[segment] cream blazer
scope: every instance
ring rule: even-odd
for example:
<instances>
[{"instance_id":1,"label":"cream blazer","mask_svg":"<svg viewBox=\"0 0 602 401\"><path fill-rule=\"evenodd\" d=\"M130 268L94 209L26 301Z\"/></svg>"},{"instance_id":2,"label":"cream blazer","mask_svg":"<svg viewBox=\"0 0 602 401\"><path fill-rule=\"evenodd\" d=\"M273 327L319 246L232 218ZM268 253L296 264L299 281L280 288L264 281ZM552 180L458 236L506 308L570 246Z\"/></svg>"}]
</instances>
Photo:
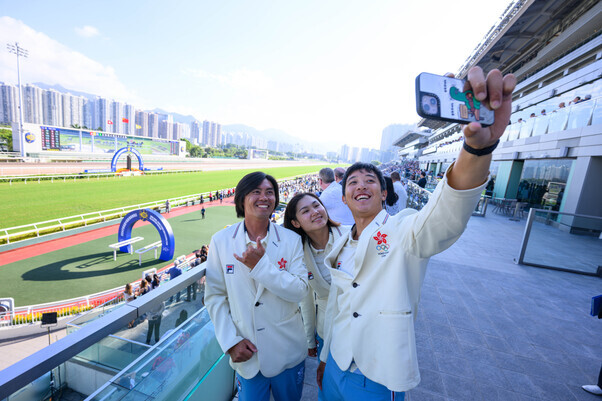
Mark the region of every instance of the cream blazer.
<instances>
[{"instance_id":1,"label":"cream blazer","mask_svg":"<svg viewBox=\"0 0 602 401\"><path fill-rule=\"evenodd\" d=\"M324 278L315 262L308 239L304 245L304 261L308 271L308 282L310 289L307 295L301 303L301 308L307 340L307 349L316 348L315 335L316 332L323 340L324 336L323 329L330 285ZM342 236L347 236L350 229L349 226L331 227L328 243L324 249L325 255L328 255L332 248L334 243Z\"/></svg>"},{"instance_id":2,"label":"cream blazer","mask_svg":"<svg viewBox=\"0 0 602 401\"><path fill-rule=\"evenodd\" d=\"M347 290L353 292L351 299L351 332L333 340L343 342L341 349L349 349L357 366L366 377L385 386L392 391L407 391L418 385L420 378L416 354L414 323L420 298L420 291L429 258L451 246L461 236L486 184L470 190L455 190L449 186L445 177L433 193L427 205L419 212L407 208L394 216L389 216L385 210L381 211L360 236L355 257L352 285ZM327 361L332 337L332 322L338 311L337 295L342 291L340 286L349 280L342 279L343 272L336 269L338 255L348 240L349 236L338 239L324 263L332 269L332 282L325 322L325 343L319 359Z\"/></svg>"},{"instance_id":3,"label":"cream blazer","mask_svg":"<svg viewBox=\"0 0 602 401\"><path fill-rule=\"evenodd\" d=\"M236 260L232 254L242 255L246 248L246 235L242 221L218 232L212 238L206 268L206 281L205 304L215 327L216 337L224 353L243 339L251 341L258 350L250 360L240 363L230 362L231 366L244 378L251 379L260 372L267 377L272 377L300 363L305 359L307 352L302 319L299 308L299 302L308 294L307 271L303 262L303 251L300 237L295 233L280 226L270 223L265 253L253 270Z\"/></svg>"}]
</instances>

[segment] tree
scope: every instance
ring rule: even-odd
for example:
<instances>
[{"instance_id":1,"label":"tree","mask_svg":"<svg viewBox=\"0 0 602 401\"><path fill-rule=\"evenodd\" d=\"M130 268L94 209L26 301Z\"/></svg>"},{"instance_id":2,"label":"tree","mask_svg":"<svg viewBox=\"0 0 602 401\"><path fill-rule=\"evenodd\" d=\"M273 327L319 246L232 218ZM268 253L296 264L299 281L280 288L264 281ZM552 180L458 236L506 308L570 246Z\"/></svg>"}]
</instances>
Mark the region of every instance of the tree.
<instances>
[{"instance_id":1,"label":"tree","mask_svg":"<svg viewBox=\"0 0 602 401\"><path fill-rule=\"evenodd\" d=\"M372 162L371 160L371 164L375 165L373 166L377 166L381 165L381 162L377 160L373 160Z\"/></svg>"},{"instance_id":2,"label":"tree","mask_svg":"<svg viewBox=\"0 0 602 401\"><path fill-rule=\"evenodd\" d=\"M0 129L0 149L7 151L13 151L13 149L12 130L6 129ZM2 148L7 148L5 149Z\"/></svg>"}]
</instances>

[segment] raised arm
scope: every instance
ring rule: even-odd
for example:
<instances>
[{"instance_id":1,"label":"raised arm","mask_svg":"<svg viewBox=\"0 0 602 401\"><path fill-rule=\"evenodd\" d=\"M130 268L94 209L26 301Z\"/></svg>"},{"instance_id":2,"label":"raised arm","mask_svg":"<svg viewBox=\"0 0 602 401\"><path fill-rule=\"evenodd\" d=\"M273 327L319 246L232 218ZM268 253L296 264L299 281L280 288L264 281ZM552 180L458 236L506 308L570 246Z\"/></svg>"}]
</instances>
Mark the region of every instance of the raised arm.
<instances>
[{"instance_id":1,"label":"raised arm","mask_svg":"<svg viewBox=\"0 0 602 401\"><path fill-rule=\"evenodd\" d=\"M472 122L464 127L465 144L477 151L495 145L503 134L508 124L511 112L512 94L516 85L516 78L511 73L505 76L497 69L490 71L485 78L481 67L472 67L468 73L468 80L475 94L475 98L494 111L495 119L494 124L488 127L482 127L480 123ZM461 190L474 188L484 183L488 176L490 163L492 158L491 153L482 156L478 156L470 153L463 148L458 156L453 169L448 176L448 183L452 188Z\"/></svg>"}]
</instances>

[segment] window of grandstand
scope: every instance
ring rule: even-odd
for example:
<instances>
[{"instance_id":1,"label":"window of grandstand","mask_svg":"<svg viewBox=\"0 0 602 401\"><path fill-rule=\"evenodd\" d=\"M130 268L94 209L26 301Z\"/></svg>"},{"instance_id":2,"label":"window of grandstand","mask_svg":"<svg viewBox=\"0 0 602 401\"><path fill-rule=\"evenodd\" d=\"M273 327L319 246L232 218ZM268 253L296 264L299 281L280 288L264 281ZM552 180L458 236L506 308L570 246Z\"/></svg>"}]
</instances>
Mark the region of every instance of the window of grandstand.
<instances>
[{"instance_id":1,"label":"window of grandstand","mask_svg":"<svg viewBox=\"0 0 602 401\"><path fill-rule=\"evenodd\" d=\"M526 160L524 163L521 177L518 188L517 199L522 202L527 202L532 207L559 211L562 205L564 192L574 160L568 159L550 159L546 160Z\"/></svg>"}]
</instances>

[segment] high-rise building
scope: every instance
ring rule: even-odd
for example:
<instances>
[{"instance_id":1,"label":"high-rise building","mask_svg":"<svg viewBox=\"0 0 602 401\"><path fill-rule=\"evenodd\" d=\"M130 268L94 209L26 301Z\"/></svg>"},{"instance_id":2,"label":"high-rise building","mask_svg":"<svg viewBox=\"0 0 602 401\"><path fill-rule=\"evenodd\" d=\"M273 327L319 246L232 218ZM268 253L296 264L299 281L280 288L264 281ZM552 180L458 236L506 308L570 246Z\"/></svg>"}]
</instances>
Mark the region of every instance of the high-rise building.
<instances>
[{"instance_id":1,"label":"high-rise building","mask_svg":"<svg viewBox=\"0 0 602 401\"><path fill-rule=\"evenodd\" d=\"M167 139L171 139L173 130L172 125L173 127L173 123L170 122L166 119L162 120L160 120L158 126L158 137L160 138Z\"/></svg>"},{"instance_id":2,"label":"high-rise building","mask_svg":"<svg viewBox=\"0 0 602 401\"><path fill-rule=\"evenodd\" d=\"M198 120L197 122L196 120L190 123L190 138L191 142L195 144L199 144L201 143L202 135L202 127Z\"/></svg>"},{"instance_id":3,"label":"high-rise building","mask_svg":"<svg viewBox=\"0 0 602 401\"><path fill-rule=\"evenodd\" d=\"M78 126L82 126L84 123L83 113L83 109L85 98L79 96L75 96L68 93L61 95L62 107L62 113L63 125L61 125L65 127Z\"/></svg>"},{"instance_id":4,"label":"high-rise building","mask_svg":"<svg viewBox=\"0 0 602 401\"><path fill-rule=\"evenodd\" d=\"M340 152L340 160L343 161L349 161L349 157L350 149L348 145L344 144L345 145L342 145Z\"/></svg>"},{"instance_id":5,"label":"high-rise building","mask_svg":"<svg viewBox=\"0 0 602 401\"><path fill-rule=\"evenodd\" d=\"M95 106L95 102L87 99L84 101L83 110L83 126L88 128L89 129L94 129L94 120Z\"/></svg>"},{"instance_id":6,"label":"high-rise building","mask_svg":"<svg viewBox=\"0 0 602 401\"><path fill-rule=\"evenodd\" d=\"M51 89L43 92L42 100L43 112L43 124L47 125L58 126L60 127L63 126L62 99L62 94L59 92Z\"/></svg>"},{"instance_id":7,"label":"high-rise building","mask_svg":"<svg viewBox=\"0 0 602 401\"><path fill-rule=\"evenodd\" d=\"M110 113L109 102L106 98L98 97L94 100L94 104L93 123L91 129L95 130L99 130L107 132L112 132L112 129L108 129L114 122L110 118ZM111 124L108 123L111 121Z\"/></svg>"},{"instance_id":8,"label":"high-rise building","mask_svg":"<svg viewBox=\"0 0 602 401\"><path fill-rule=\"evenodd\" d=\"M111 120L114 124L109 124L109 132L120 133L124 133L122 130L122 119L124 118L123 109L123 103L116 101L111 101L110 106L110 116L109 120Z\"/></svg>"},{"instance_id":9,"label":"high-rise building","mask_svg":"<svg viewBox=\"0 0 602 401\"><path fill-rule=\"evenodd\" d=\"M120 131L121 133L129 135L135 135L135 113L134 106L128 104L124 104L122 109L123 113L121 120L119 121Z\"/></svg>"},{"instance_id":10,"label":"high-rise building","mask_svg":"<svg viewBox=\"0 0 602 401\"><path fill-rule=\"evenodd\" d=\"M204 120L203 122L202 129L202 133L201 144L205 146L209 146L210 136L211 126L211 122Z\"/></svg>"},{"instance_id":11,"label":"high-rise building","mask_svg":"<svg viewBox=\"0 0 602 401\"><path fill-rule=\"evenodd\" d=\"M178 122L174 122L176 123L172 123L171 131L171 135L167 139L179 140L179 139L184 137L185 129L185 124L180 123Z\"/></svg>"},{"instance_id":12,"label":"high-rise building","mask_svg":"<svg viewBox=\"0 0 602 401\"><path fill-rule=\"evenodd\" d=\"M149 123L148 128L148 136L154 138L159 138L159 115L156 113L149 113L148 118Z\"/></svg>"},{"instance_id":13,"label":"high-rise building","mask_svg":"<svg viewBox=\"0 0 602 401\"><path fill-rule=\"evenodd\" d=\"M19 120L18 112L18 94L16 86L0 83L0 123L5 124L12 124L10 123L15 122Z\"/></svg>"},{"instance_id":14,"label":"high-rise building","mask_svg":"<svg viewBox=\"0 0 602 401\"><path fill-rule=\"evenodd\" d=\"M135 110L135 129L134 134L140 136L149 137L149 113L141 110Z\"/></svg>"},{"instance_id":15,"label":"high-rise building","mask_svg":"<svg viewBox=\"0 0 602 401\"><path fill-rule=\"evenodd\" d=\"M27 84L22 88L23 92L23 116L24 122L38 124L43 124L43 102L42 100L44 91L38 87Z\"/></svg>"}]
</instances>

